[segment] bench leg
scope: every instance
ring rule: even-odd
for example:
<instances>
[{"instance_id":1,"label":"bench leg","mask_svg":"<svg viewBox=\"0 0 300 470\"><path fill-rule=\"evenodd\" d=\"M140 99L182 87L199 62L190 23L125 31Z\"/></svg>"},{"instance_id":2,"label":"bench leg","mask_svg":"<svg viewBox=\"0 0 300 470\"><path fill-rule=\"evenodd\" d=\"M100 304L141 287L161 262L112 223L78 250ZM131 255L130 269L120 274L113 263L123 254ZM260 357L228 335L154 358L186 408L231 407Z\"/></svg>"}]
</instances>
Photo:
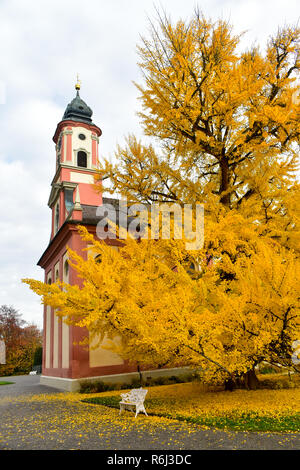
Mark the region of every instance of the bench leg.
<instances>
[{"instance_id":1,"label":"bench leg","mask_svg":"<svg viewBox=\"0 0 300 470\"><path fill-rule=\"evenodd\" d=\"M125 404L120 404L119 416L123 410L128 409L134 413L134 411L133 407L136 406L135 417L136 418L139 413L142 412L147 416L149 415L147 413L144 406L143 405Z\"/></svg>"},{"instance_id":2,"label":"bench leg","mask_svg":"<svg viewBox=\"0 0 300 470\"><path fill-rule=\"evenodd\" d=\"M135 416L136 418L139 412L143 412L147 417L148 415L144 407L145 406L140 406L136 408L136 414Z\"/></svg>"}]
</instances>

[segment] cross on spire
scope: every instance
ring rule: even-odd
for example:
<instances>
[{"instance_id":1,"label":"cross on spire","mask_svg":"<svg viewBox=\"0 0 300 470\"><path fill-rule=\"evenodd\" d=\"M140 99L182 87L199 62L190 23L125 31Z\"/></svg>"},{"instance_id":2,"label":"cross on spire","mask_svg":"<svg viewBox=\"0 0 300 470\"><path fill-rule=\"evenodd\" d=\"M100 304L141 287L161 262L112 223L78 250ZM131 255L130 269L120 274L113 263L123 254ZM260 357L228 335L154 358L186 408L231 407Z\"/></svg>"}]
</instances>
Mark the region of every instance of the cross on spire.
<instances>
[{"instance_id":1,"label":"cross on spire","mask_svg":"<svg viewBox=\"0 0 300 470\"><path fill-rule=\"evenodd\" d=\"M81 80L79 80L79 76L77 73L77 81L75 85L75 88L78 92L80 90L81 86Z\"/></svg>"}]
</instances>

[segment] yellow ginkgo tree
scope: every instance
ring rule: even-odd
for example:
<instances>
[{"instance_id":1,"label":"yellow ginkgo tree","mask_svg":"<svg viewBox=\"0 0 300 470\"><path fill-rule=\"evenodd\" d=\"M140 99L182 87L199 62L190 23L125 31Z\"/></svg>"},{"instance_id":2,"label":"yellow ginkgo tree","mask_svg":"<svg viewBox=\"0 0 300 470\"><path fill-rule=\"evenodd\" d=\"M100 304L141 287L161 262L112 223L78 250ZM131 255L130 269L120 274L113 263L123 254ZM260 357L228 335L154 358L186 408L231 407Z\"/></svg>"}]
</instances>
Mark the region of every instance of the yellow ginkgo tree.
<instances>
[{"instance_id":1,"label":"yellow ginkgo tree","mask_svg":"<svg viewBox=\"0 0 300 470\"><path fill-rule=\"evenodd\" d=\"M44 303L53 307L59 316L66 317L68 323L87 328L91 338L106 335L112 340L118 338L117 342L112 342L110 346L124 358L143 365L162 366L185 366L202 367L207 380L244 379L247 386L256 387L255 366L262 361L266 361L292 367L292 343L300 337L299 285L300 263L295 254L270 240L255 237L239 217L232 222L232 230L224 239L222 230L215 233L214 240L224 255L208 265L204 249L197 252L198 268L190 268L191 259L195 259L195 252L187 252L181 240L125 240L122 248L117 252L104 242L96 240L82 227L81 232L83 239L89 242L89 250L101 253L101 263L96 262L92 253L85 259L69 249L70 262L84 282L82 287L57 282L51 285L28 279L23 280L41 297ZM231 255L235 255L236 259L232 264Z\"/></svg>"},{"instance_id":2,"label":"yellow ginkgo tree","mask_svg":"<svg viewBox=\"0 0 300 470\"><path fill-rule=\"evenodd\" d=\"M299 212L300 192L296 174L299 161L299 91L297 80L299 73L299 29L295 27L282 28L270 39L263 52L256 47L241 51L240 35L233 34L231 26L223 21L211 22L196 11L191 20L174 24L164 15L159 15L157 24L151 24L149 37L143 37L139 52L143 83L137 85L142 108L139 114L143 131L150 143L143 143L130 134L125 145L117 147L114 163L106 159L95 179L110 180L110 192L116 191L131 202L189 204L203 203L205 214L204 246L193 251L187 250L183 240L124 240L123 246L117 253L103 242L94 240L82 228L82 237L102 255L101 264L95 262L92 256L85 260L69 249L70 261L84 281L82 288L58 283L49 285L33 280L25 280L36 293L70 323L86 327L92 338L98 334L121 340L113 345L124 358L144 364L162 366L189 365L201 367L208 379L243 379L247 386L256 387L255 366L263 360L296 368L292 361L294 341L300 340L299 307Z\"/></svg>"}]
</instances>

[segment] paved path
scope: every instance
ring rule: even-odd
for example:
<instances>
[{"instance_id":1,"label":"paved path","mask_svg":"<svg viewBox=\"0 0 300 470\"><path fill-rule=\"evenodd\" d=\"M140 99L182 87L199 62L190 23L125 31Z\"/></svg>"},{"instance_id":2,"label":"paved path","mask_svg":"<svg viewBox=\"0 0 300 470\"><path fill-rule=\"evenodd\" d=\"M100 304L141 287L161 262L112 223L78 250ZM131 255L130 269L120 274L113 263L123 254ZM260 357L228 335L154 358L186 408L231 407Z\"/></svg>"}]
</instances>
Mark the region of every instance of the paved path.
<instances>
[{"instance_id":1,"label":"paved path","mask_svg":"<svg viewBox=\"0 0 300 470\"><path fill-rule=\"evenodd\" d=\"M40 375L29 376L31 375L21 375L23 376L0 377L0 381L14 382L12 385L8 385L0 386L0 401L2 397L28 395L42 394L51 393L51 394L61 392L61 391L53 388L42 385L40 385Z\"/></svg>"},{"instance_id":2,"label":"paved path","mask_svg":"<svg viewBox=\"0 0 300 470\"><path fill-rule=\"evenodd\" d=\"M16 382L12 385L0 386L0 450L62 450L80 449L91 450L122 450L126 449L139 450L153 449L158 450L188 450L249 449L253 450L300 449L300 434L282 434L239 432L232 432L210 429L204 429L197 426L163 418L139 416L135 419L133 414L126 412L119 417L118 410L96 405L81 403L79 394L68 394L39 384L39 376L17 376L1 378L0 379Z\"/></svg>"}]
</instances>

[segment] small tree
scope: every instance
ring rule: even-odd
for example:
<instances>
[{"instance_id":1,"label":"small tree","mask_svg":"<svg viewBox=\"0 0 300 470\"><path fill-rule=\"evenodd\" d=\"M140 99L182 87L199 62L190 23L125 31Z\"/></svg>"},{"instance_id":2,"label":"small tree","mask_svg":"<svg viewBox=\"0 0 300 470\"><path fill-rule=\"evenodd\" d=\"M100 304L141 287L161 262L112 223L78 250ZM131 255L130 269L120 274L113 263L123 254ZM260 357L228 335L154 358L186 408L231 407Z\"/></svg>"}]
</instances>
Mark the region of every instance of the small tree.
<instances>
[{"instance_id":1,"label":"small tree","mask_svg":"<svg viewBox=\"0 0 300 470\"><path fill-rule=\"evenodd\" d=\"M2 375L11 375L15 373L27 373L32 369L34 352L37 346L40 346L42 340L41 333L35 325L27 325L15 308L11 306L3 305L0 308L0 334L3 338L6 346L6 365L0 365L0 370Z\"/></svg>"}]
</instances>

